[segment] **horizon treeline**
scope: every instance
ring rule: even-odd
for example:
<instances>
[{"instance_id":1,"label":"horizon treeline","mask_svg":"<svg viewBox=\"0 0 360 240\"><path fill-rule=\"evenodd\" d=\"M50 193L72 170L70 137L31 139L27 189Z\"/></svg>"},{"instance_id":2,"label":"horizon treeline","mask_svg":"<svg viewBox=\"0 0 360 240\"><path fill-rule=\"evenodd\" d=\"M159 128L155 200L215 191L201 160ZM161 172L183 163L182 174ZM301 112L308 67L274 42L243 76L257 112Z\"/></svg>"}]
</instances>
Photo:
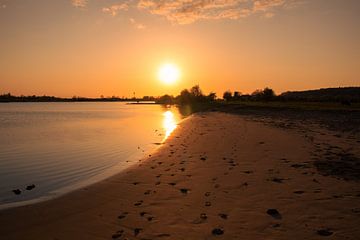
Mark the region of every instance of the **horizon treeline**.
<instances>
[{"instance_id":1,"label":"horizon treeline","mask_svg":"<svg viewBox=\"0 0 360 240\"><path fill-rule=\"evenodd\" d=\"M221 101L230 102L253 101L261 101L265 102L274 101L282 101L317 102L338 102L345 105L351 105L351 103L360 103L360 87L327 88L323 89L302 91L287 91L277 96L272 88L266 87L263 89L257 89L251 94L242 94L241 92L228 90L224 92L221 99L217 99L216 93L212 92L208 94L204 94L199 85L196 85L191 88L182 90L179 95L175 97L171 95L164 95L158 98L156 102L164 104L178 104L182 105L198 103Z\"/></svg>"},{"instance_id":2,"label":"horizon treeline","mask_svg":"<svg viewBox=\"0 0 360 240\"><path fill-rule=\"evenodd\" d=\"M144 96L141 98L133 98L113 96L109 97L105 97L102 95L98 98L91 98L75 96L71 98L63 98L52 96L38 96L34 95L28 96L15 96L10 93L0 95L0 102L69 102L114 101L153 101L160 104L176 104L183 105L199 103L224 102L258 101L268 102L269 101L288 101L311 102L338 102L347 105L360 102L360 87L350 87L326 88L314 90L300 91L289 91L276 95L272 88L266 87L263 89L259 89L250 94L243 94L239 91L226 90L219 99L215 92L211 92L208 94L204 94L199 85L196 85L191 88L182 90L178 96L174 96L166 94L160 97L148 96Z\"/></svg>"},{"instance_id":3,"label":"horizon treeline","mask_svg":"<svg viewBox=\"0 0 360 240\"><path fill-rule=\"evenodd\" d=\"M105 97L102 95L98 98L91 98L78 96L74 96L71 98L64 98L52 96L42 95L44 96L29 95L31 96L23 96L25 95L17 96L11 95L11 93L6 93L8 94L4 94L0 95L0 102L75 102L108 101L154 101L158 98L150 96L145 96L141 98L134 98L136 97L130 98L125 97L111 96Z\"/></svg>"}]
</instances>

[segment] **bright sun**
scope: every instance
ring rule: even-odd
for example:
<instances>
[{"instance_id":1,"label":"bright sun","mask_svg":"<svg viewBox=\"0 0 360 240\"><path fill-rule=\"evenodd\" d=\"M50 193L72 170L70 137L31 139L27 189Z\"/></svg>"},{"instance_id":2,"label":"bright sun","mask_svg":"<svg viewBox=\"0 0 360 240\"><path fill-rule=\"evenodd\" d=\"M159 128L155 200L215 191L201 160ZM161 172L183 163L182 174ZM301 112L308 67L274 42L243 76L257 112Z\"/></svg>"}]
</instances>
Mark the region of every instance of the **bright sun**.
<instances>
[{"instance_id":1,"label":"bright sun","mask_svg":"<svg viewBox=\"0 0 360 240\"><path fill-rule=\"evenodd\" d=\"M168 63L163 65L162 65L160 69L159 68L158 76L161 81L166 84L172 84L177 81L180 75L180 72L177 66L173 64Z\"/></svg>"}]
</instances>

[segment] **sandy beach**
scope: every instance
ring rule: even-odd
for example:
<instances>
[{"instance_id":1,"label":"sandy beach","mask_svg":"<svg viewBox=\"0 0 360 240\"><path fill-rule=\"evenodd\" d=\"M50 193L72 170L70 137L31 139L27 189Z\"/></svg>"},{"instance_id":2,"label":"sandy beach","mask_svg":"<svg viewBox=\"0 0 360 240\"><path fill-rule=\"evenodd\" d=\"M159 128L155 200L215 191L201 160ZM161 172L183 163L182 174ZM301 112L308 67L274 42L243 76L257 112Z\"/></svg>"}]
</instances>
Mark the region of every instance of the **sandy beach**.
<instances>
[{"instance_id":1,"label":"sandy beach","mask_svg":"<svg viewBox=\"0 0 360 240\"><path fill-rule=\"evenodd\" d=\"M223 113L212 112L194 114L182 122L159 150L147 158L140 160L138 164L108 179L53 200L37 204L0 211L0 239L133 239L328 239L360 239L360 186L357 172L351 172L352 165L346 169L336 168L341 165L331 164L322 160L340 158L352 164L360 156L359 141L345 136L340 137L327 129L312 127L312 131L286 129L242 116Z\"/></svg>"}]
</instances>

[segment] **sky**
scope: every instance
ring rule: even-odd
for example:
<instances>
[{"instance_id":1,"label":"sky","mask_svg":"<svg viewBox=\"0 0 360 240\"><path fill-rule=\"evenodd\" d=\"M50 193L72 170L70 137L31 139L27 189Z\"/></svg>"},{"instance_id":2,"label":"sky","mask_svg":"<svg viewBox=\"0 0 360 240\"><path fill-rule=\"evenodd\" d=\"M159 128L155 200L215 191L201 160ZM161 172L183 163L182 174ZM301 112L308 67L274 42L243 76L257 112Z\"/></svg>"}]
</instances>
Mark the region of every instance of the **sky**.
<instances>
[{"instance_id":1,"label":"sky","mask_svg":"<svg viewBox=\"0 0 360 240\"><path fill-rule=\"evenodd\" d=\"M52 95L61 97L84 96L90 97L109 96L131 97L135 91L136 96L150 95L157 96L167 93L176 95L183 89L198 84L205 93L214 92L221 97L224 91L229 90L250 93L257 89L268 87L273 88L277 94L290 90L303 90L329 87L360 86L360 1L355 0L138 0L0 0L0 94L10 92L16 95ZM165 84L158 79L159 68L168 62L178 67L180 78L174 84Z\"/></svg>"}]
</instances>

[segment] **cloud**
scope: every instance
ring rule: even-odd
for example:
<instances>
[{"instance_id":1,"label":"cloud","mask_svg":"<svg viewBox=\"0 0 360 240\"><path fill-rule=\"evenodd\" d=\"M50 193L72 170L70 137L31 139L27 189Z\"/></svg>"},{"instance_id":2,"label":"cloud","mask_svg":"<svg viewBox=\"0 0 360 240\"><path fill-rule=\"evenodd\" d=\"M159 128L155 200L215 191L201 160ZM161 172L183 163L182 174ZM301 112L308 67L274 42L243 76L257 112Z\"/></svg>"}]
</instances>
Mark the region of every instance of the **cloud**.
<instances>
[{"instance_id":1,"label":"cloud","mask_svg":"<svg viewBox=\"0 0 360 240\"><path fill-rule=\"evenodd\" d=\"M101 12L108 13L113 16L115 16L119 13L118 12L122 10L126 11L130 8L129 7L128 3L123 3L121 4L116 4L109 7L105 7L101 10L103 11Z\"/></svg>"},{"instance_id":2,"label":"cloud","mask_svg":"<svg viewBox=\"0 0 360 240\"><path fill-rule=\"evenodd\" d=\"M78 8L85 8L87 6L88 2L88 0L71 0L72 5Z\"/></svg>"},{"instance_id":3,"label":"cloud","mask_svg":"<svg viewBox=\"0 0 360 240\"><path fill-rule=\"evenodd\" d=\"M131 18L129 19L131 24L136 28L140 30L145 29L146 27L145 25L137 22L134 18Z\"/></svg>"},{"instance_id":4,"label":"cloud","mask_svg":"<svg viewBox=\"0 0 360 240\"><path fill-rule=\"evenodd\" d=\"M271 18L275 16L276 15L272 12L268 12L264 14L263 17L266 18Z\"/></svg>"},{"instance_id":5,"label":"cloud","mask_svg":"<svg viewBox=\"0 0 360 240\"><path fill-rule=\"evenodd\" d=\"M265 12L272 8L282 6L285 4L286 0L257 0L253 1L253 11L256 12L261 11Z\"/></svg>"},{"instance_id":6,"label":"cloud","mask_svg":"<svg viewBox=\"0 0 360 240\"><path fill-rule=\"evenodd\" d=\"M290 6L294 6L294 3L302 1L300 0L139 0L137 4L137 8L155 15L163 16L171 22L175 24L189 24L201 20L207 20L230 19L234 20L247 17L256 14L258 14L269 19L274 16L274 10L279 9L286 9Z\"/></svg>"}]
</instances>

